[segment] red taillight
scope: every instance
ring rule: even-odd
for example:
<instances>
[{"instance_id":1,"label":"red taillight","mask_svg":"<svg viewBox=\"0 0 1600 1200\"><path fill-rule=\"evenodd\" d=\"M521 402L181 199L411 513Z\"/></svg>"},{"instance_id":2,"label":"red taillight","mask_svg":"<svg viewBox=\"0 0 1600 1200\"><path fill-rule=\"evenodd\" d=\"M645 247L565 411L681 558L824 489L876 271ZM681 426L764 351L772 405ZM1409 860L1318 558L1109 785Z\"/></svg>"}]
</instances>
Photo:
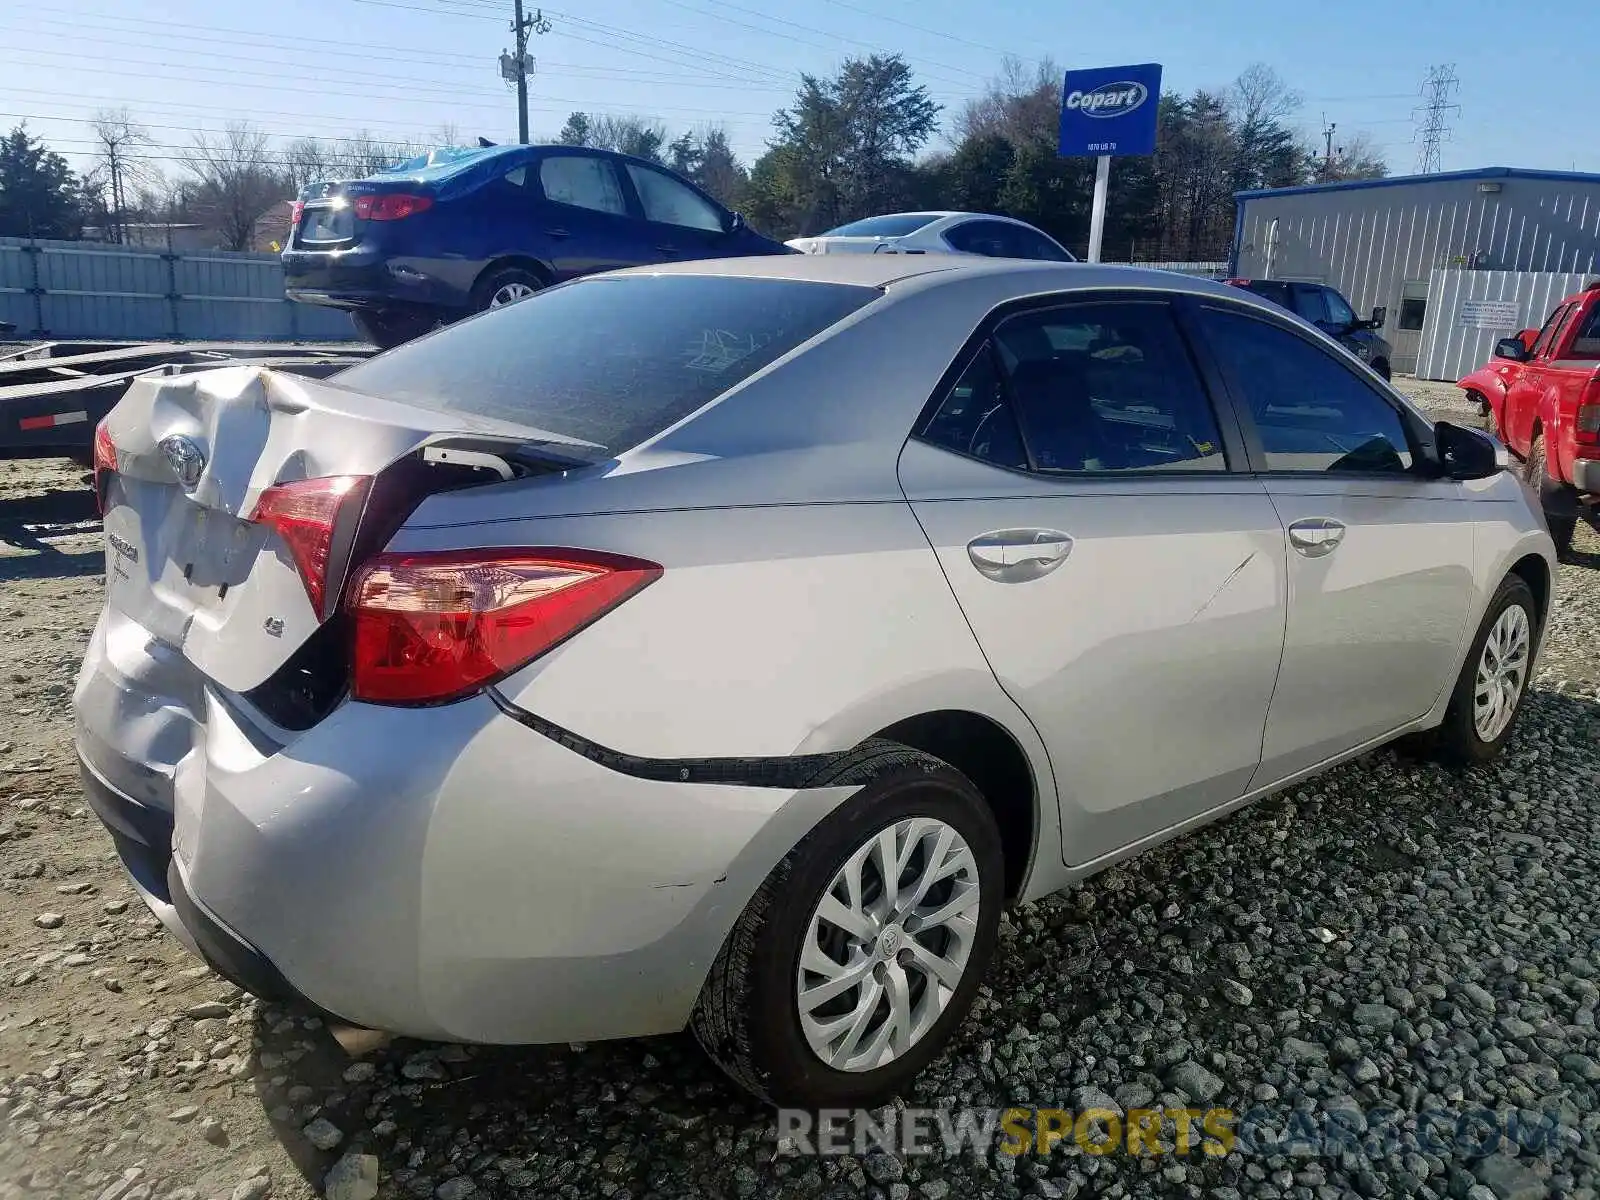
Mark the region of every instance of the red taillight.
<instances>
[{"instance_id":1,"label":"red taillight","mask_svg":"<svg viewBox=\"0 0 1600 1200\"><path fill-rule=\"evenodd\" d=\"M302 219L305 206L304 201L298 200L292 201L291 212L291 229L298 226Z\"/></svg>"},{"instance_id":2,"label":"red taillight","mask_svg":"<svg viewBox=\"0 0 1600 1200\"><path fill-rule=\"evenodd\" d=\"M363 220L382 221L400 220L427 210L433 205L432 196L421 194L391 193L387 194L357 196L352 203L356 217Z\"/></svg>"},{"instance_id":3,"label":"red taillight","mask_svg":"<svg viewBox=\"0 0 1600 1200\"><path fill-rule=\"evenodd\" d=\"M117 456L115 446L107 428L106 421L102 420L96 427L93 439L93 467L95 494L97 510L103 517L105 508L106 488L109 478L117 469Z\"/></svg>"},{"instance_id":4,"label":"red taillight","mask_svg":"<svg viewBox=\"0 0 1600 1200\"><path fill-rule=\"evenodd\" d=\"M1600 378L1590 382L1576 415L1575 428L1575 441L1587 447L1600 446Z\"/></svg>"},{"instance_id":5,"label":"red taillight","mask_svg":"<svg viewBox=\"0 0 1600 1200\"><path fill-rule=\"evenodd\" d=\"M584 550L533 548L381 555L362 568L351 584L347 602L354 628L351 691L354 699L379 703L413 704L446 701L472 693L518 669L631 597L663 574L661 566L638 559Z\"/></svg>"},{"instance_id":6,"label":"red taillight","mask_svg":"<svg viewBox=\"0 0 1600 1200\"><path fill-rule=\"evenodd\" d=\"M339 476L317 478L275 485L261 494L250 519L276 531L288 549L319 621L328 615L329 568L336 544L347 550L372 479L366 476Z\"/></svg>"}]
</instances>

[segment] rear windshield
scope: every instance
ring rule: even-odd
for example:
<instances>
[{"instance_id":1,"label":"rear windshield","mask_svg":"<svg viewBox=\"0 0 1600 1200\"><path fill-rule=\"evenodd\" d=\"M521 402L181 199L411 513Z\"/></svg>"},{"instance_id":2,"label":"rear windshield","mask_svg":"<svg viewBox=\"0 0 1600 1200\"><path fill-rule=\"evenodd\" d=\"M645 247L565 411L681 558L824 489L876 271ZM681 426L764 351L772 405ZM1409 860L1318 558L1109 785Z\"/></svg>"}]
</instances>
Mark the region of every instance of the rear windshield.
<instances>
[{"instance_id":1,"label":"rear windshield","mask_svg":"<svg viewBox=\"0 0 1600 1200\"><path fill-rule=\"evenodd\" d=\"M433 409L494 418L597 444L615 455L652 437L880 295L872 288L780 279L678 275L597 278L553 289L400 347L341 373L334 382L346 388Z\"/></svg>"},{"instance_id":2,"label":"rear windshield","mask_svg":"<svg viewBox=\"0 0 1600 1200\"><path fill-rule=\"evenodd\" d=\"M897 237L910 234L939 219L938 214L892 214L864 219L829 230L823 236Z\"/></svg>"},{"instance_id":3,"label":"rear windshield","mask_svg":"<svg viewBox=\"0 0 1600 1200\"><path fill-rule=\"evenodd\" d=\"M1245 285L1247 289L1285 308L1291 308L1288 285L1282 281L1252 280Z\"/></svg>"}]
</instances>

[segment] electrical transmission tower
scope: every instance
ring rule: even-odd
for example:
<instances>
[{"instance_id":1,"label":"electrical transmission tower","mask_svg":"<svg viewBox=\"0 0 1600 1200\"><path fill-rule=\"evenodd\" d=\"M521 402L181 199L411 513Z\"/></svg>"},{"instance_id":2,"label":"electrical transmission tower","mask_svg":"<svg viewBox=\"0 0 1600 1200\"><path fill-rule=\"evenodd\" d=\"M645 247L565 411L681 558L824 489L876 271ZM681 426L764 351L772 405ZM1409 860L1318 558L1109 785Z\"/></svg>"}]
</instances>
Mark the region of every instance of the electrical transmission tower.
<instances>
[{"instance_id":1,"label":"electrical transmission tower","mask_svg":"<svg viewBox=\"0 0 1600 1200\"><path fill-rule=\"evenodd\" d=\"M1453 102L1459 83L1454 63L1431 66L1422 88L1423 103L1415 112L1418 125L1415 139L1418 146L1416 169L1420 175L1440 171L1442 144L1450 139L1450 118L1461 113L1460 105Z\"/></svg>"}]
</instances>

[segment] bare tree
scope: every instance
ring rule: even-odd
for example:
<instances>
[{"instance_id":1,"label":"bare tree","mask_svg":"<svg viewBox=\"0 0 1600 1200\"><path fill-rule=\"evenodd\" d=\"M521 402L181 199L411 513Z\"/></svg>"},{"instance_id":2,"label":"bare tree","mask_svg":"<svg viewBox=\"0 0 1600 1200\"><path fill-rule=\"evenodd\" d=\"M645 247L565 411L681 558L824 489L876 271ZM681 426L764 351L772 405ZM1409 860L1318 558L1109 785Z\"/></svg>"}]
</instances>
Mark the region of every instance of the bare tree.
<instances>
[{"instance_id":1,"label":"bare tree","mask_svg":"<svg viewBox=\"0 0 1600 1200\"><path fill-rule=\"evenodd\" d=\"M1237 126L1251 126L1285 123L1303 104L1303 95L1294 89L1271 67L1263 63L1256 63L1249 66L1235 78L1226 95L1229 116Z\"/></svg>"},{"instance_id":2,"label":"bare tree","mask_svg":"<svg viewBox=\"0 0 1600 1200\"><path fill-rule=\"evenodd\" d=\"M283 149L281 158L284 180L290 191L297 194L306 186L334 178L339 172L336 152L329 143L315 138L303 137L289 142Z\"/></svg>"},{"instance_id":3,"label":"bare tree","mask_svg":"<svg viewBox=\"0 0 1600 1200\"><path fill-rule=\"evenodd\" d=\"M1320 162L1317 169L1317 179L1322 182L1382 178L1388 174L1388 166L1381 148L1368 133L1358 131L1353 136L1343 139L1343 144L1335 146L1332 160Z\"/></svg>"},{"instance_id":4,"label":"bare tree","mask_svg":"<svg viewBox=\"0 0 1600 1200\"><path fill-rule=\"evenodd\" d=\"M93 167L83 176L86 190L99 196L105 217L105 233L109 241L119 244L125 242L130 197L137 191L149 185L160 176L146 152L154 142L145 129L134 121L128 108L100 110L89 123L98 146Z\"/></svg>"},{"instance_id":5,"label":"bare tree","mask_svg":"<svg viewBox=\"0 0 1600 1200\"><path fill-rule=\"evenodd\" d=\"M393 167L417 155L421 148L415 143L400 141L386 141L376 137L365 129L351 136L341 139L337 145L335 153L341 174L351 178L357 178Z\"/></svg>"},{"instance_id":6,"label":"bare tree","mask_svg":"<svg viewBox=\"0 0 1600 1200\"><path fill-rule=\"evenodd\" d=\"M1054 60L1047 57L1032 65L1015 56L1008 56L1003 60L1000 75L989 81L982 96L968 101L954 117L951 133L953 145L984 136L1000 136L1015 146L1043 143L1056 144L1060 118L1060 95L1063 73Z\"/></svg>"},{"instance_id":7,"label":"bare tree","mask_svg":"<svg viewBox=\"0 0 1600 1200\"><path fill-rule=\"evenodd\" d=\"M250 250L257 222L278 201L286 198L286 185L275 169L276 163L267 150L268 136L247 122L230 122L221 136L197 135L192 148L184 153L181 160L196 182L193 211L220 234L224 249Z\"/></svg>"}]
</instances>

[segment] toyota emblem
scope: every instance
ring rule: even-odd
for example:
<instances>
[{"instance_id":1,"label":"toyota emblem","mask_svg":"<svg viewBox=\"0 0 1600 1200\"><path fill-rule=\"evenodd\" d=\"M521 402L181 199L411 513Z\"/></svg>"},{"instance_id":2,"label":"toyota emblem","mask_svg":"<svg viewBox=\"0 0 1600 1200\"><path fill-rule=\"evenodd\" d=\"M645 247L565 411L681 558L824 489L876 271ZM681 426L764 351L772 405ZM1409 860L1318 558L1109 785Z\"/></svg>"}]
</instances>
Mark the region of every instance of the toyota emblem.
<instances>
[{"instance_id":1,"label":"toyota emblem","mask_svg":"<svg viewBox=\"0 0 1600 1200\"><path fill-rule=\"evenodd\" d=\"M173 435L160 440L159 447L178 480L186 489L191 490L198 484L206 463L205 454L193 439L184 435Z\"/></svg>"}]
</instances>

